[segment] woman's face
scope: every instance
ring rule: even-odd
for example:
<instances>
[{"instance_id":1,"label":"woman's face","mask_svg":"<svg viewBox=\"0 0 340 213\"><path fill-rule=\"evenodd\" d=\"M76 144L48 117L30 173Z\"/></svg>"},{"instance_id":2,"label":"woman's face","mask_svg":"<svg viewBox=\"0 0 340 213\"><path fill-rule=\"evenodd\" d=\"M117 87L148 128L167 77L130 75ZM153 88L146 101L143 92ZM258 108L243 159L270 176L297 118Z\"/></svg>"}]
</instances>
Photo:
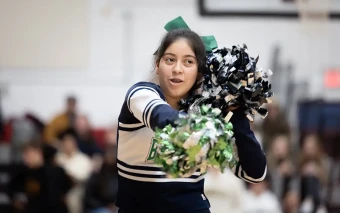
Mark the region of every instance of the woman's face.
<instances>
[{"instance_id":1,"label":"woman's face","mask_svg":"<svg viewBox=\"0 0 340 213\"><path fill-rule=\"evenodd\" d=\"M317 137L313 135L310 135L305 138L302 149L306 156L312 157L316 156L320 150L319 149L318 145L318 141Z\"/></svg>"},{"instance_id":2,"label":"woman's face","mask_svg":"<svg viewBox=\"0 0 340 213\"><path fill-rule=\"evenodd\" d=\"M43 156L42 151L34 148L27 148L23 153L23 160L26 166L28 166L30 168L36 168L42 165L43 163Z\"/></svg>"},{"instance_id":3,"label":"woman's face","mask_svg":"<svg viewBox=\"0 0 340 213\"><path fill-rule=\"evenodd\" d=\"M65 153L67 154L71 154L77 151L77 145L74 137L72 136L65 136L62 142L61 150Z\"/></svg>"},{"instance_id":4,"label":"woman's face","mask_svg":"<svg viewBox=\"0 0 340 213\"><path fill-rule=\"evenodd\" d=\"M88 120L85 116L79 115L81 116L77 116L75 124L75 127L78 134L83 134L88 133L89 130L90 132L90 125Z\"/></svg>"},{"instance_id":5,"label":"woman's face","mask_svg":"<svg viewBox=\"0 0 340 213\"><path fill-rule=\"evenodd\" d=\"M278 159L282 159L288 157L289 151L289 142L287 137L283 136L277 136L272 142L272 151L274 156Z\"/></svg>"},{"instance_id":6,"label":"woman's face","mask_svg":"<svg viewBox=\"0 0 340 213\"><path fill-rule=\"evenodd\" d=\"M167 100L168 99L179 100L186 96L195 83L197 78L198 72L198 67L196 57L193 51L185 39L179 39L170 45L165 51L156 68L156 73L159 77L160 86Z\"/></svg>"}]
</instances>

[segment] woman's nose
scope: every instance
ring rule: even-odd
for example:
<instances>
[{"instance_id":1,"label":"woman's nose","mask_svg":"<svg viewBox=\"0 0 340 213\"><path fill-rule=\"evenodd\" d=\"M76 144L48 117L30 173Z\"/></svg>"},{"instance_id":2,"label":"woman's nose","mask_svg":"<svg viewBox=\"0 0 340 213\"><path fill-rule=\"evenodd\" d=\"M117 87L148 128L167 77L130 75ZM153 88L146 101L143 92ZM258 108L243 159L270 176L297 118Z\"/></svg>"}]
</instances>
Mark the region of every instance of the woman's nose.
<instances>
[{"instance_id":1,"label":"woman's nose","mask_svg":"<svg viewBox=\"0 0 340 213\"><path fill-rule=\"evenodd\" d=\"M173 72L180 73L184 72L183 71L182 66L180 62L177 62L174 67L173 70Z\"/></svg>"}]
</instances>

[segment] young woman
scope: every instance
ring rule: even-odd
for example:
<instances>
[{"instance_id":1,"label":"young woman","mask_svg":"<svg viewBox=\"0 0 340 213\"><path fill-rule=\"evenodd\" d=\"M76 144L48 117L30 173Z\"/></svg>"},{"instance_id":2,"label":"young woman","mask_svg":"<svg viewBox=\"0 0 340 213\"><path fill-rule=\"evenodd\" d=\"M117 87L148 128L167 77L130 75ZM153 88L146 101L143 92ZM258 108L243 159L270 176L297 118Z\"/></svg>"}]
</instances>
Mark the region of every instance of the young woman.
<instances>
[{"instance_id":1,"label":"young woman","mask_svg":"<svg viewBox=\"0 0 340 213\"><path fill-rule=\"evenodd\" d=\"M118 180L118 192L116 204L119 208L121 213L134 213L138 212L153 213L186 213L190 212L209 213L210 204L204 194L204 176L197 172L189 178L169 179L159 167L153 164L153 160L156 154L156 145L153 139L155 127L162 128L169 124L173 124L178 117L179 111L178 102L187 96L195 86L197 80L205 68L205 47L200 37L193 31L186 29L176 29L167 33L163 39L155 55L155 71L158 77L159 85L149 82L140 82L134 85L128 90L119 118L118 143L118 156L117 163L119 175ZM236 109L231 120L234 126L234 132L237 143L240 164L233 169L237 176L247 181L255 183L263 180L266 173L266 158L252 132L248 120L242 111Z\"/></svg>"}]
</instances>

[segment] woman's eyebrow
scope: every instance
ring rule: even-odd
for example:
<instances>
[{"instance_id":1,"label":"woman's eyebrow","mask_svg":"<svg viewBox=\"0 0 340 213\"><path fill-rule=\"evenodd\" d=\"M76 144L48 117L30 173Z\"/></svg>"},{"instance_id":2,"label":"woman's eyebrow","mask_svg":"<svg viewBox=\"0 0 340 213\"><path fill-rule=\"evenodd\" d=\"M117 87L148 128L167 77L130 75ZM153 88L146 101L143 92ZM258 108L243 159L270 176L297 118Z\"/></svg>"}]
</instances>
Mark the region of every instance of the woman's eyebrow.
<instances>
[{"instance_id":1,"label":"woman's eyebrow","mask_svg":"<svg viewBox=\"0 0 340 213\"><path fill-rule=\"evenodd\" d=\"M188 54L190 55L184 55L184 57L191 57L195 59L196 59L196 57L192 55ZM171 53L164 53L164 55L166 55L177 56L175 54Z\"/></svg>"},{"instance_id":2,"label":"woman's eyebrow","mask_svg":"<svg viewBox=\"0 0 340 213\"><path fill-rule=\"evenodd\" d=\"M195 59L196 59L196 57L192 55L186 55L183 57L191 57Z\"/></svg>"},{"instance_id":3,"label":"woman's eyebrow","mask_svg":"<svg viewBox=\"0 0 340 213\"><path fill-rule=\"evenodd\" d=\"M164 53L164 55L166 55L177 56L175 54L171 53Z\"/></svg>"}]
</instances>

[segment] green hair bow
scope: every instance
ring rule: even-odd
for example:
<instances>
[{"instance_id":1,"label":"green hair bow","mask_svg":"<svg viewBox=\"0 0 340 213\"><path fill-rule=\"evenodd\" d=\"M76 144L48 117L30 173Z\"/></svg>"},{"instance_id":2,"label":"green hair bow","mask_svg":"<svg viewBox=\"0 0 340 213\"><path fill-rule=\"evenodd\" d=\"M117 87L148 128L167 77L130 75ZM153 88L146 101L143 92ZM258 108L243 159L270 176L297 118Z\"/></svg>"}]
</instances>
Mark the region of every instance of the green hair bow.
<instances>
[{"instance_id":1,"label":"green hair bow","mask_svg":"<svg viewBox=\"0 0 340 213\"><path fill-rule=\"evenodd\" d=\"M180 16L176 18L167 23L164 27L168 32L175 29L185 28L186 29L190 29L181 16ZM218 47L217 42L214 36L210 35L212 36L201 36L201 38L203 41L205 45L206 52L212 52L212 50Z\"/></svg>"}]
</instances>

